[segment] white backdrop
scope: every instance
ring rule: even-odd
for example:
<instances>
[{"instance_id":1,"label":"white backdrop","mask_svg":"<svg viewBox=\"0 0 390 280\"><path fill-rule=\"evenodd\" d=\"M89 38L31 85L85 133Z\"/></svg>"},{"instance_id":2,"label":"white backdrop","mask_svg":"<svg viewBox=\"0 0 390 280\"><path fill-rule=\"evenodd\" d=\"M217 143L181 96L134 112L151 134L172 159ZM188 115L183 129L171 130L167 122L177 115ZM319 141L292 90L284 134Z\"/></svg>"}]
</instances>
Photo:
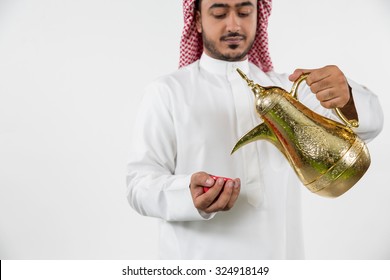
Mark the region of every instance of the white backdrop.
<instances>
[{"instance_id":1,"label":"white backdrop","mask_svg":"<svg viewBox=\"0 0 390 280\"><path fill-rule=\"evenodd\" d=\"M182 24L181 1L69 0L0 0L0 259L152 259L157 257L157 227L155 219L140 216L128 206L126 198L125 173L131 129L144 86L156 77L174 71L178 64L178 53ZM335 63L351 78L367 86L379 95L384 109L389 107L390 23L390 2L386 0L330 0L324 1L302 0L274 0L269 29L271 55L277 72L291 72L297 67L313 68ZM386 174L386 165L389 159L387 114L385 128L379 137L369 144L373 164L363 179L350 191L338 199L323 199L302 189L307 259L390 259L390 189Z\"/></svg>"}]
</instances>

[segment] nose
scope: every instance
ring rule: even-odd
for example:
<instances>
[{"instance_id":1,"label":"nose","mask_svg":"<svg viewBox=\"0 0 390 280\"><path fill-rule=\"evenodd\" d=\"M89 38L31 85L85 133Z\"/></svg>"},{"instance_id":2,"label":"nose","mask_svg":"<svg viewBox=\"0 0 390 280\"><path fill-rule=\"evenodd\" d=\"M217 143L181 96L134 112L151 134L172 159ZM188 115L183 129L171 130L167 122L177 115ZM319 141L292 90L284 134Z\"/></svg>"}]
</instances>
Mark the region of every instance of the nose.
<instances>
[{"instance_id":1,"label":"nose","mask_svg":"<svg viewBox=\"0 0 390 280\"><path fill-rule=\"evenodd\" d=\"M227 20L226 27L228 32L238 32L240 29L240 24L238 16L237 17L236 13L231 12L227 18Z\"/></svg>"}]
</instances>

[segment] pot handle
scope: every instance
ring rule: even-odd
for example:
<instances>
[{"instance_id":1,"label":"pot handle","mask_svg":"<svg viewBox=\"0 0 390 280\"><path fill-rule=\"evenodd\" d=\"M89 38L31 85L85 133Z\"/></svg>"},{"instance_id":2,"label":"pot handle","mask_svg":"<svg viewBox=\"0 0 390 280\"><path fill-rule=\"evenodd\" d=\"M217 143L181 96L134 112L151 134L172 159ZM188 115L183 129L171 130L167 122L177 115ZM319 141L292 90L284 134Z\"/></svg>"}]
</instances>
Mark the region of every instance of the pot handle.
<instances>
[{"instance_id":1,"label":"pot handle","mask_svg":"<svg viewBox=\"0 0 390 280\"><path fill-rule=\"evenodd\" d=\"M333 109L334 110L340 119L344 122L346 126L352 128L357 128L359 125L359 123L356 119L348 120L338 107ZM310 73L303 73L294 83L291 90L290 94L297 100L298 100L297 91L299 85L302 81L306 79L309 74Z\"/></svg>"}]
</instances>

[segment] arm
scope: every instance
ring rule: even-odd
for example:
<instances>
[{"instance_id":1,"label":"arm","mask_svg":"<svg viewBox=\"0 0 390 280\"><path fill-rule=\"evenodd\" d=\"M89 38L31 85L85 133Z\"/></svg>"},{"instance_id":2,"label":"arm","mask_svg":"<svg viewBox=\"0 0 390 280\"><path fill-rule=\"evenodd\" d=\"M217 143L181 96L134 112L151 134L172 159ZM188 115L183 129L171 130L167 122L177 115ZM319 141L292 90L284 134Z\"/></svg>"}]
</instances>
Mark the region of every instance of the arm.
<instances>
[{"instance_id":1,"label":"arm","mask_svg":"<svg viewBox=\"0 0 390 280\"><path fill-rule=\"evenodd\" d=\"M180 175L174 175L175 171L176 144L175 131L167 90L160 86L154 85L148 87L139 109L133 132L133 140L131 148L130 158L127 168L127 197L130 204L136 211L143 215L160 218L171 221L188 220L201 220L203 218L193 206L191 195L189 189L191 176L186 174Z\"/></svg>"},{"instance_id":2,"label":"arm","mask_svg":"<svg viewBox=\"0 0 390 280\"><path fill-rule=\"evenodd\" d=\"M127 197L130 204L136 211L143 215L161 218L168 221L179 221L202 220L212 218L215 212L228 210L233 207L240 190L240 179L229 180L226 184L223 180L214 181L206 172L198 172L191 175L185 174L179 175L175 174L176 166L177 140L173 114L173 110L169 96L169 89L160 84L149 87L141 105L134 129L132 151L128 165L127 183L128 191ZM203 192L203 187L212 187L207 193Z\"/></svg>"}]
</instances>

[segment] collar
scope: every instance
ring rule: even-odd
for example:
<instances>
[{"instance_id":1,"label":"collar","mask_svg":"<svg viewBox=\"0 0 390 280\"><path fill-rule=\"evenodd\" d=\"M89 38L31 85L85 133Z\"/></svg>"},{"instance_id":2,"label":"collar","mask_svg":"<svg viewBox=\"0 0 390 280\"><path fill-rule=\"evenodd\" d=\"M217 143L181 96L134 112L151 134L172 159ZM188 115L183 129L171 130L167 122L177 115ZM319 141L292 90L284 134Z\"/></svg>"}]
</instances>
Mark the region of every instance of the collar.
<instances>
[{"instance_id":1,"label":"collar","mask_svg":"<svg viewBox=\"0 0 390 280\"><path fill-rule=\"evenodd\" d=\"M205 70L210 73L218 75L225 76L229 79L241 78L236 70L238 68L248 75L249 69L249 64L248 59L241 61L235 61L233 62L215 59L211 57L204 53L203 53L200 59L199 66L201 70Z\"/></svg>"}]
</instances>

